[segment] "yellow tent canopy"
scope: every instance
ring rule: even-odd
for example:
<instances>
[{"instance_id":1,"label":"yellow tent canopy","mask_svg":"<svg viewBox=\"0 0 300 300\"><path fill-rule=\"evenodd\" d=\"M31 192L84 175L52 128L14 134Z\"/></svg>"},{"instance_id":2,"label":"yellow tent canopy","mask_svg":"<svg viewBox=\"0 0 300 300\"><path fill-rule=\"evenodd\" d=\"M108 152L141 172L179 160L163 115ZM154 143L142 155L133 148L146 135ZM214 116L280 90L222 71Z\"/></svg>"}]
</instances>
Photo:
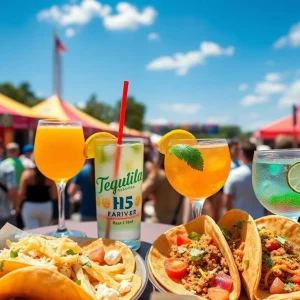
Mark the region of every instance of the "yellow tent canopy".
<instances>
[{"instance_id":1,"label":"yellow tent canopy","mask_svg":"<svg viewBox=\"0 0 300 300\"><path fill-rule=\"evenodd\" d=\"M112 127L105 123L92 117L78 109L72 105L65 102L56 95L54 95L31 108L32 112L36 114L40 115L45 118L56 118L62 120L76 120L81 121L83 127L86 133L89 134L99 131L105 131L110 132L117 135L118 131L118 127ZM143 137L147 137L142 133L138 131L130 129L126 127L124 130L124 135L130 136Z\"/></svg>"}]
</instances>

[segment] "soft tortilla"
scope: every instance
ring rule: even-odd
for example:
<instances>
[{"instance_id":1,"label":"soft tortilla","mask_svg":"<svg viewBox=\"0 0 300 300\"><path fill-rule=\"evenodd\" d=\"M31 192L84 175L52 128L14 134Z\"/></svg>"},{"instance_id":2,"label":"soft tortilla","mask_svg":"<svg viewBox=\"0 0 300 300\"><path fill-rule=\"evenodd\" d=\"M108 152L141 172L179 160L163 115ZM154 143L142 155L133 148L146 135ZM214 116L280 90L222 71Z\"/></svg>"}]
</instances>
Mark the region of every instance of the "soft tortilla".
<instances>
[{"instance_id":1,"label":"soft tortilla","mask_svg":"<svg viewBox=\"0 0 300 300\"><path fill-rule=\"evenodd\" d=\"M119 250L121 254L122 258L121 263L125 265L124 266L126 270L123 274L127 274L134 273L135 271L135 261L134 256L131 250L124 243L107 239L99 239L91 243L83 245L83 253L86 255L97 249L102 248L104 249L106 253L111 250Z\"/></svg>"},{"instance_id":2,"label":"soft tortilla","mask_svg":"<svg viewBox=\"0 0 300 300\"><path fill-rule=\"evenodd\" d=\"M221 231L219 228L209 216L201 216L186 224L175 227L169 230L158 238L150 249L149 256L149 264L151 271L160 284L173 293L184 295L193 295L192 293L185 289L179 280L172 280L167 274L164 267L164 261L170 257L171 247L176 244L176 238L177 234L187 234L191 232L206 233L212 237L215 244L221 252L228 264L230 275L233 281L233 288L230 294L230 300L235 300L239 298L241 288L240 277L231 252ZM206 299L202 297L198 297L201 299Z\"/></svg>"},{"instance_id":3,"label":"soft tortilla","mask_svg":"<svg viewBox=\"0 0 300 300\"><path fill-rule=\"evenodd\" d=\"M234 224L235 225L238 221L244 220L248 222L243 224L241 231L240 229L241 239L245 244L243 261L248 259L249 263L248 266L243 265L244 271L240 273L243 285L245 289L250 300L255 300L254 291L258 288L262 266L262 251L260 237L255 223L253 219L249 214L244 211L235 209L229 211L220 219L218 224L221 228L225 228L229 232Z\"/></svg>"},{"instance_id":4,"label":"soft tortilla","mask_svg":"<svg viewBox=\"0 0 300 300\"><path fill-rule=\"evenodd\" d=\"M300 224L290 219L284 217L272 215L273 216L268 216L260 218L255 221L257 226L263 226L267 229L273 230L274 231L294 245L296 251L300 253ZM300 291L296 292L281 294L271 294L264 290L257 288L254 292L256 299L261 300L300 300ZM261 277L261 271L260 274Z\"/></svg>"},{"instance_id":5,"label":"soft tortilla","mask_svg":"<svg viewBox=\"0 0 300 300\"><path fill-rule=\"evenodd\" d=\"M18 297L42 300L48 300L51 294L51 300L75 300L89 300L93 299L90 295L85 292L82 288L61 273L44 268L32 266L21 262L5 259L3 266L3 272L0 272L0 300L6 299L10 297ZM90 243L86 243L82 246L84 255L87 255L93 251L102 247L104 248L105 252L115 249L120 251L122 256L122 262L124 265L126 270L122 274L134 273L135 269L135 260L132 251L123 243L106 239L99 239ZM142 279L138 275L134 275L131 284L132 284L132 288L130 292L120 297L120 299L125 300L133 299L140 289L142 283Z\"/></svg>"}]
</instances>

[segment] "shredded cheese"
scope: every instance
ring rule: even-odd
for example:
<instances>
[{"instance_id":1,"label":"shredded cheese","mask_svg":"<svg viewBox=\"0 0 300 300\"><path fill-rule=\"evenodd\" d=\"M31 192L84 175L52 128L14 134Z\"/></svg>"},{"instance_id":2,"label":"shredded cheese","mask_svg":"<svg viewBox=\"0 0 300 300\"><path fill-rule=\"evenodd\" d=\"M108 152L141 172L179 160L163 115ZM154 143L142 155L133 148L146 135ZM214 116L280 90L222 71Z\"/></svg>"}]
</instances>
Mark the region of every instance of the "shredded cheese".
<instances>
[{"instance_id":1,"label":"shredded cheese","mask_svg":"<svg viewBox=\"0 0 300 300\"><path fill-rule=\"evenodd\" d=\"M285 271L294 275L300 275L300 270L292 270L287 267L284 265L279 265L272 267L266 274L264 280L264 284L267 289L268 285L268 279L272 272L273 272L278 269L281 269Z\"/></svg>"},{"instance_id":2,"label":"shredded cheese","mask_svg":"<svg viewBox=\"0 0 300 300\"><path fill-rule=\"evenodd\" d=\"M208 278L203 270L202 270L200 266L199 267L199 271L204 280L208 280Z\"/></svg>"},{"instance_id":3,"label":"shredded cheese","mask_svg":"<svg viewBox=\"0 0 300 300\"><path fill-rule=\"evenodd\" d=\"M269 235L270 237L274 237L274 232L271 230L263 229L259 231L260 236L261 236L265 234Z\"/></svg>"}]
</instances>

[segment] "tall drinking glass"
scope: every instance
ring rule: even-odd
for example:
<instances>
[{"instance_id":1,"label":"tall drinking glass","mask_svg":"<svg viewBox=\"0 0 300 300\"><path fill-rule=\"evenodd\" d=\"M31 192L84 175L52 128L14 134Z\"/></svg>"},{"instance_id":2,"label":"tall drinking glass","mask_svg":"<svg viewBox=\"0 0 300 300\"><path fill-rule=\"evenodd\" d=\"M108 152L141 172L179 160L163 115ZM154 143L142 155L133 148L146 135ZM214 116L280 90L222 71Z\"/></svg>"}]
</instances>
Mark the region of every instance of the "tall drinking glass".
<instances>
[{"instance_id":1,"label":"tall drinking glass","mask_svg":"<svg viewBox=\"0 0 300 300\"><path fill-rule=\"evenodd\" d=\"M195 140L190 139L186 140L174 140L170 141L168 150L165 156L165 169L168 180L174 189L179 193L189 198L192 204L193 212L193 217L195 218L201 215L204 202L206 198L211 196L220 190L225 183L230 171L230 155L227 143L225 139L201 139Z\"/></svg>"},{"instance_id":2,"label":"tall drinking glass","mask_svg":"<svg viewBox=\"0 0 300 300\"><path fill-rule=\"evenodd\" d=\"M142 139L130 139L124 138L122 144L118 145L116 140L100 140L95 142L95 181L97 212L98 236L121 241L129 246L132 250L137 250L140 246L141 211L142 203L143 159L144 155Z\"/></svg>"},{"instance_id":3,"label":"tall drinking glass","mask_svg":"<svg viewBox=\"0 0 300 300\"><path fill-rule=\"evenodd\" d=\"M296 190L300 188L300 171L299 167L300 157L300 149L292 149L288 150L274 150L256 151L254 155L252 178L252 180L254 191L258 199L263 206L272 213L287 217L297 221L300 215L300 194Z\"/></svg>"},{"instance_id":4,"label":"tall drinking glass","mask_svg":"<svg viewBox=\"0 0 300 300\"><path fill-rule=\"evenodd\" d=\"M56 183L58 194L58 208L59 214L58 227L57 231L50 234L54 236L60 236L64 235L71 236L85 236L83 232L66 230L65 221L65 216L64 212L65 202L65 190L66 182L77 174L81 169L85 161L84 154L84 137L82 127L80 122L72 121L46 120L40 120L38 124L35 140L34 149L34 157L37 166L43 175L51 179Z\"/></svg>"}]
</instances>

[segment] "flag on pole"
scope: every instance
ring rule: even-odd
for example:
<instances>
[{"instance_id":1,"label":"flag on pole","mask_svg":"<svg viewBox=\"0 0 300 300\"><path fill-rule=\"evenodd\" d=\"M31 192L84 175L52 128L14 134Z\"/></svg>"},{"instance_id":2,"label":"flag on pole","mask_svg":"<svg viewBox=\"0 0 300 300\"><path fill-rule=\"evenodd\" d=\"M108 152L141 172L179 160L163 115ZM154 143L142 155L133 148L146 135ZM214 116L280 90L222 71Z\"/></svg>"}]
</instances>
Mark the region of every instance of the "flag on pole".
<instances>
[{"instance_id":1,"label":"flag on pole","mask_svg":"<svg viewBox=\"0 0 300 300\"><path fill-rule=\"evenodd\" d=\"M61 55L62 54L68 50L66 48L61 41L57 36L56 34L55 37L55 44L57 52Z\"/></svg>"}]
</instances>

